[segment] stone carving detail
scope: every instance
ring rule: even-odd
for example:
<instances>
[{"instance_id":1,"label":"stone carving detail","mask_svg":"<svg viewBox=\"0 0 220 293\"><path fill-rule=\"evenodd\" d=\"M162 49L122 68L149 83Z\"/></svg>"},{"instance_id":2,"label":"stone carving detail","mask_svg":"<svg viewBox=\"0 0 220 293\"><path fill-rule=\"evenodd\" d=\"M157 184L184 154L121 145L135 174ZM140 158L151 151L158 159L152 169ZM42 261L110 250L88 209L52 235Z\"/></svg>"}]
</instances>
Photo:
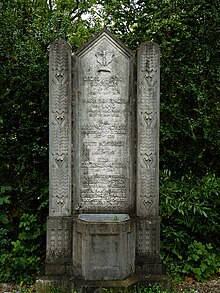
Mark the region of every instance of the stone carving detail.
<instances>
[{"instance_id":1,"label":"stone carving detail","mask_svg":"<svg viewBox=\"0 0 220 293\"><path fill-rule=\"evenodd\" d=\"M137 99L138 131L138 148L137 161L138 159L137 168L137 214L144 217L149 216L154 216L158 215L158 201L159 195L158 193L159 169L158 165L159 161L159 88L159 47L155 44L151 42L145 42L140 48L138 55L138 69L137 92Z\"/></svg>"},{"instance_id":2,"label":"stone carving detail","mask_svg":"<svg viewBox=\"0 0 220 293\"><path fill-rule=\"evenodd\" d=\"M69 148L70 142L69 133L70 109L69 105L70 97L70 68L71 64L70 62L71 50L68 44L64 41L55 41L50 48L50 126L50 215L71 215L71 209L70 178L69 173L71 163L69 158L70 154Z\"/></svg>"},{"instance_id":3,"label":"stone carving detail","mask_svg":"<svg viewBox=\"0 0 220 293\"><path fill-rule=\"evenodd\" d=\"M146 219L138 220L137 225L137 254L141 259L142 257L141 261L152 259L159 258L160 244L159 246L160 232L160 221L159 216L158 218Z\"/></svg>"},{"instance_id":4,"label":"stone carving detail","mask_svg":"<svg viewBox=\"0 0 220 293\"><path fill-rule=\"evenodd\" d=\"M71 245L72 241L71 238L72 232L71 234L72 226L71 219L66 218L54 217L48 219L47 224L47 261L48 263L53 262L61 262L61 263L65 262L69 262L71 258Z\"/></svg>"},{"instance_id":5,"label":"stone carving detail","mask_svg":"<svg viewBox=\"0 0 220 293\"><path fill-rule=\"evenodd\" d=\"M115 53L104 51L106 50L101 50L103 51L99 51L95 54L97 62L103 67L99 69L98 68L98 72L102 71L106 72L110 72L112 71L108 68L107 67L112 61L114 54Z\"/></svg>"},{"instance_id":6,"label":"stone carving detail","mask_svg":"<svg viewBox=\"0 0 220 293\"><path fill-rule=\"evenodd\" d=\"M84 212L123 212L131 210L132 202L129 182L131 174L131 153L129 141L130 139L130 101L129 94L130 90L129 83L132 56L129 51L115 42L108 34L104 33L98 41L82 51L77 52L75 56L77 61L77 85L81 85L76 99L80 102L78 106L79 120L78 135L79 139L78 152L79 164L79 173L76 177L79 182L78 195L78 205L80 210Z\"/></svg>"}]
</instances>

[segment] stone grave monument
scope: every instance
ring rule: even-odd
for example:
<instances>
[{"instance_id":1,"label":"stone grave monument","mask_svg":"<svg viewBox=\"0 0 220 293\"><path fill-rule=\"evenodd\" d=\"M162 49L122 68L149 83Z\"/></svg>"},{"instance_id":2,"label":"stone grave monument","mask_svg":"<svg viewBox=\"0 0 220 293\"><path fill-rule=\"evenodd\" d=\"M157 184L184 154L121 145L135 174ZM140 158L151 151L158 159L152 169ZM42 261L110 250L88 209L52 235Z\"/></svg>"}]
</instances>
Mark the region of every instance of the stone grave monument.
<instances>
[{"instance_id":1,"label":"stone grave monument","mask_svg":"<svg viewBox=\"0 0 220 293\"><path fill-rule=\"evenodd\" d=\"M63 40L54 41L50 47L49 78L50 90L49 122L50 130L49 154L50 182L49 215L47 222L47 239L46 276L52 280L61 280L65 278L76 287L81 281L81 286L106 287L114 281L133 280L141 280L141 276L159 276L163 273L160 261L159 175L159 104L160 82L160 51L158 45L152 42L142 43L136 55L105 29L73 54L69 45Z\"/></svg>"}]
</instances>

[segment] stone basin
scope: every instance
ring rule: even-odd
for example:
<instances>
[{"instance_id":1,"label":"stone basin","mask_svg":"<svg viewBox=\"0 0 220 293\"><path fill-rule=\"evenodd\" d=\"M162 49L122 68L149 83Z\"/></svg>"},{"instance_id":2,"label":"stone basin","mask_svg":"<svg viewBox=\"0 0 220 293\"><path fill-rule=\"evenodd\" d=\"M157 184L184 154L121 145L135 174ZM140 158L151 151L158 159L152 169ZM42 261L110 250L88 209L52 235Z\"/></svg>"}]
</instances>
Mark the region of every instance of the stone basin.
<instances>
[{"instance_id":1,"label":"stone basin","mask_svg":"<svg viewBox=\"0 0 220 293\"><path fill-rule=\"evenodd\" d=\"M78 217L79 220L88 222L101 223L111 223L122 222L130 220L130 218L128 214L80 214Z\"/></svg>"},{"instance_id":2,"label":"stone basin","mask_svg":"<svg viewBox=\"0 0 220 293\"><path fill-rule=\"evenodd\" d=\"M113 213L111 214L95 214L79 214L74 224L73 245L77 254L74 255L74 271L77 276L81 277L85 280L118 280L127 278L134 273L135 269L135 224L128 214Z\"/></svg>"}]
</instances>

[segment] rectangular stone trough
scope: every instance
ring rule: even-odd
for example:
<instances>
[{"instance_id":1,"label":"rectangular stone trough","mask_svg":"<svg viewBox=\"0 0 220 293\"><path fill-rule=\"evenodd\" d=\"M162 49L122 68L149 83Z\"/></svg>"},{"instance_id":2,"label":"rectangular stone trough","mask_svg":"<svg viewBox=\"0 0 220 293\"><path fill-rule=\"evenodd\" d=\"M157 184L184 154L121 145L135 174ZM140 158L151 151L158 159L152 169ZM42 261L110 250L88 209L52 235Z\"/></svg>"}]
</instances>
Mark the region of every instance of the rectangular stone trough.
<instances>
[{"instance_id":1,"label":"rectangular stone trough","mask_svg":"<svg viewBox=\"0 0 220 293\"><path fill-rule=\"evenodd\" d=\"M75 222L73 241L74 249L73 249L76 253L73 257L73 261L75 264L75 271L78 271L78 275L82 277L86 280L114 280L126 278L134 273L135 269L135 230L134 223L127 214L80 214Z\"/></svg>"}]
</instances>

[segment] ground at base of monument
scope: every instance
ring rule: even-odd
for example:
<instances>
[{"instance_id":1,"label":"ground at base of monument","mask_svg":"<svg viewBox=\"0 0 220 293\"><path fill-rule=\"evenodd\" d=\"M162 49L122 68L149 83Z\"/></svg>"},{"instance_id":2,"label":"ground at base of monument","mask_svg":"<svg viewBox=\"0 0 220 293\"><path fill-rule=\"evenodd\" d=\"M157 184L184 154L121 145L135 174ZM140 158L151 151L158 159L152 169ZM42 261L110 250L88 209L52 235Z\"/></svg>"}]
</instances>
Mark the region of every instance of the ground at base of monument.
<instances>
[{"instance_id":1,"label":"ground at base of monument","mask_svg":"<svg viewBox=\"0 0 220 293\"><path fill-rule=\"evenodd\" d=\"M172 284L172 280L171 283L171 290L170 290L166 292L171 292L175 293L180 292L196 292L196 291L200 293L208 293L213 292L211 293L216 293L220 292L220 277L217 278L211 279L205 282L193 282L186 281L180 284ZM5 292L12 293L16 293L14 292L23 293L27 293L36 292L36 285L33 285L25 289L24 289L18 285L11 283L0 283L0 292L3 293L7 293ZM159 289L158 292L160 292Z\"/></svg>"},{"instance_id":2,"label":"ground at base of monument","mask_svg":"<svg viewBox=\"0 0 220 293\"><path fill-rule=\"evenodd\" d=\"M114 293L119 292L124 293L137 292L142 289L152 285L156 285L163 290L170 289L170 283L169 278L164 275L136 275L138 276L133 276L123 280L103 280L89 281L79 280L63 279L65 278L59 279L51 279L47 277L42 278L37 280L36 284L36 288L38 293L49 293L52 288L59 288L61 292L65 293L70 292L90 293L109 292Z\"/></svg>"}]
</instances>

